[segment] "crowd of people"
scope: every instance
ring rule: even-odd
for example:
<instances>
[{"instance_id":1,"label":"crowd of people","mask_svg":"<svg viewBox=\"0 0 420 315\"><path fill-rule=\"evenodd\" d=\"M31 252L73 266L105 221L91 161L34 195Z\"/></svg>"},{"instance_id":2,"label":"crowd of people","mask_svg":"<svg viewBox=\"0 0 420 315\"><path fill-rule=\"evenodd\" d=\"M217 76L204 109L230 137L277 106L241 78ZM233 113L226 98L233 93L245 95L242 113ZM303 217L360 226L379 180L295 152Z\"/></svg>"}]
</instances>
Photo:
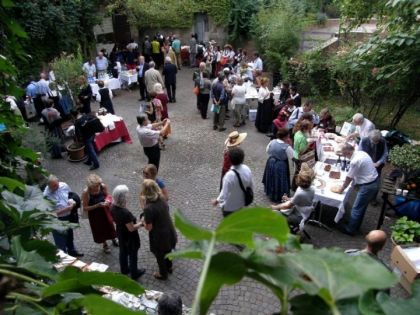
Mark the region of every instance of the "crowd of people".
<instances>
[{"instance_id":1,"label":"crowd of people","mask_svg":"<svg viewBox=\"0 0 420 315\"><path fill-rule=\"evenodd\" d=\"M221 49L213 40L206 44L199 42L195 34L191 34L189 45L189 65L195 69L192 77L197 109L202 119L207 119L210 111L213 116L213 129L222 132L226 130L226 123L232 111L234 116L232 125L236 130L230 133L225 141L219 191L218 197L210 201L212 205L219 207L224 218L247 206L252 198L256 178L250 167L244 164L246 152L240 147L247 137L247 133L239 131L250 116L247 93L249 87L256 88L258 105L254 124L256 131L267 135L271 139L266 147L267 159L264 171L260 179L263 184L265 193L272 203L271 208L285 216L293 232L301 233L307 220L314 210L315 191L313 187L314 172L302 158L309 152L315 152L315 143L310 141L313 128L329 133L336 133L336 122L330 110L326 107L317 114L310 99L303 102L296 85L282 82L277 95L270 90L270 79L263 74L263 62L257 52L250 58L244 49L235 50L228 43ZM94 132L88 132L82 127L92 114L91 105L94 96L89 81L108 72L118 72L125 68L137 71L140 97L139 101L146 102L142 114L138 116L136 132L149 163L143 168L143 180L137 197L143 213L137 219L128 207L129 189L125 184L117 185L111 192L99 176L93 173L87 175L85 188L81 193L81 198L64 182L51 174L43 195L55 203L55 212L60 220L77 223L79 219L77 209L81 208L89 223L94 243L101 244L105 253L111 253L110 243L119 249L120 272L136 279L145 273L145 268L138 268L138 252L141 246L138 230L144 228L149 234L150 251L154 254L158 267L153 277L165 281L173 271L172 262L165 256L176 248L177 236L169 211L169 192L163 181L157 177L160 164L161 150L165 149L165 140L171 133L168 104L176 102L176 75L183 65L181 43L176 35L165 37L158 34L151 40L147 35L141 47L132 40L122 49L116 47L109 56L102 50L97 57L81 65L85 75L79 78L80 92L77 96L78 110L74 118L76 134L85 144L88 159L85 163L93 170L99 168L99 161L93 146ZM346 180L335 192L342 193L351 184L357 191L348 224L339 225L339 230L349 235L355 235L359 230L369 203L374 202L378 193L380 175L388 154L387 143L371 121L359 113L353 116L354 132L350 133L341 147L342 156L350 160ZM70 114L65 96L53 92L53 73L42 72L37 82L31 79L26 88L26 100L33 104L39 118L56 133L59 123ZM54 231L53 236L56 247L76 257L84 256L75 247L72 228L64 232ZM103 81L98 80L99 92L95 98L107 112L115 114L112 102L113 92L106 87ZM356 148L349 142L355 139L359 144ZM383 247L383 234L379 239Z\"/></svg>"}]
</instances>

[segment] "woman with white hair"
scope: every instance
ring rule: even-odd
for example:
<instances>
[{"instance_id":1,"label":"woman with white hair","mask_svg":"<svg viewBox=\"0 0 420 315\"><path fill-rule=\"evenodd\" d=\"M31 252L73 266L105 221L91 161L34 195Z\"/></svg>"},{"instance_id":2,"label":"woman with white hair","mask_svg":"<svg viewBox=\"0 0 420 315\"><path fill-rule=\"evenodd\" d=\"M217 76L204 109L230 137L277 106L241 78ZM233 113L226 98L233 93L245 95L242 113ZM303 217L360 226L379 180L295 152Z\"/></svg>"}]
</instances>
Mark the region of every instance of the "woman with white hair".
<instances>
[{"instance_id":1,"label":"woman with white hair","mask_svg":"<svg viewBox=\"0 0 420 315\"><path fill-rule=\"evenodd\" d=\"M154 87L154 91L156 94L156 98L159 99L162 105L162 115L161 119L163 120L167 118L169 118L168 115L168 109L167 105L169 101L169 99L167 95L164 91L161 83L155 83Z\"/></svg>"},{"instance_id":2,"label":"woman with white hair","mask_svg":"<svg viewBox=\"0 0 420 315\"><path fill-rule=\"evenodd\" d=\"M144 215L145 228L149 233L150 251L155 255L159 268L159 272L154 273L154 278L161 280L166 280L168 276L168 273L172 273L172 261L164 257L176 247L177 237L175 230L169 211L168 205L162 195L161 190L153 179L145 179L141 187L140 198L145 200Z\"/></svg>"},{"instance_id":3,"label":"woman with white hair","mask_svg":"<svg viewBox=\"0 0 420 315\"><path fill-rule=\"evenodd\" d=\"M137 262L138 251L140 247L140 238L137 230L142 226L141 222L137 223L135 217L127 208L129 188L125 185L117 185L113 191L113 201L111 211L112 216L116 224L118 237L120 246L119 258L121 274L130 274L132 279L136 279L145 273L145 268L138 269Z\"/></svg>"}]
</instances>

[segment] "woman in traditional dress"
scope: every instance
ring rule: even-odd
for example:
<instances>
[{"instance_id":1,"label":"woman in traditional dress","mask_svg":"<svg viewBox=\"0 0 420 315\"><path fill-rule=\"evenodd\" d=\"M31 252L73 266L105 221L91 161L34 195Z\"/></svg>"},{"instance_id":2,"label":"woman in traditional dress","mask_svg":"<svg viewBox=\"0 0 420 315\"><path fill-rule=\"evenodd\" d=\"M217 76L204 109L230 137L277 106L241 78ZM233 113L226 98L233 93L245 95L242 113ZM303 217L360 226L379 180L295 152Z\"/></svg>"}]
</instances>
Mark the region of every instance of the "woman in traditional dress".
<instances>
[{"instance_id":1,"label":"woman in traditional dress","mask_svg":"<svg viewBox=\"0 0 420 315\"><path fill-rule=\"evenodd\" d=\"M283 195L289 195L291 185L291 174L294 174L293 169L293 148L287 143L289 135L288 130L284 128L280 128L277 133L277 139L272 140L268 145L266 150L269 156L266 165L263 177L264 190L267 196L274 202L281 202Z\"/></svg>"},{"instance_id":2,"label":"woman in traditional dress","mask_svg":"<svg viewBox=\"0 0 420 315\"><path fill-rule=\"evenodd\" d=\"M258 131L263 133L267 133L270 129L273 119L273 105L268 87L269 80L265 77L263 77L260 82L261 82L261 86L258 92L258 105L256 118L255 125Z\"/></svg>"},{"instance_id":3,"label":"woman in traditional dress","mask_svg":"<svg viewBox=\"0 0 420 315\"><path fill-rule=\"evenodd\" d=\"M110 253L110 249L106 241L111 239L114 246L118 246L116 231L110 211L111 199L108 193L107 187L99 176L95 174L90 174L87 179L87 185L82 194L82 199L83 211L87 211L94 242L99 244L103 244L103 249L105 253Z\"/></svg>"}]
</instances>

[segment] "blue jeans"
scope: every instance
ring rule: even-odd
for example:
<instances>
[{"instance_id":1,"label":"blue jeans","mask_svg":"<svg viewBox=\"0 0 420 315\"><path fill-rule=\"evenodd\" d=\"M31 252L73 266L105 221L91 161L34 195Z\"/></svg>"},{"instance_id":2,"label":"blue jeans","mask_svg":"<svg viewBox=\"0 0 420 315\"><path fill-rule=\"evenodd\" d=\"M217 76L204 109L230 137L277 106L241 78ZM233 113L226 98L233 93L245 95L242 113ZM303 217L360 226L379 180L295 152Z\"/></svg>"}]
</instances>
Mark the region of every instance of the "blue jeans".
<instances>
[{"instance_id":1,"label":"blue jeans","mask_svg":"<svg viewBox=\"0 0 420 315\"><path fill-rule=\"evenodd\" d=\"M379 178L373 182L367 185L359 186L359 190L358 192L352 208L350 220L346 227L347 231L351 233L355 233L360 227L362 223L365 212L370 202L375 199L378 192L379 186Z\"/></svg>"},{"instance_id":2,"label":"blue jeans","mask_svg":"<svg viewBox=\"0 0 420 315\"><path fill-rule=\"evenodd\" d=\"M72 228L67 230L62 232L60 231L53 230L52 233L54 241L56 247L60 249L66 253L70 254L70 255L76 252L76 250L74 244L74 237ZM67 216L59 217L58 219L62 221L70 221L71 214Z\"/></svg>"},{"instance_id":3,"label":"blue jeans","mask_svg":"<svg viewBox=\"0 0 420 315\"><path fill-rule=\"evenodd\" d=\"M94 163L93 164L93 166L98 167L99 167L99 163L96 152L94 146L94 139L95 135L94 135L86 139L85 140L85 147L86 153L88 156L88 162Z\"/></svg>"}]
</instances>

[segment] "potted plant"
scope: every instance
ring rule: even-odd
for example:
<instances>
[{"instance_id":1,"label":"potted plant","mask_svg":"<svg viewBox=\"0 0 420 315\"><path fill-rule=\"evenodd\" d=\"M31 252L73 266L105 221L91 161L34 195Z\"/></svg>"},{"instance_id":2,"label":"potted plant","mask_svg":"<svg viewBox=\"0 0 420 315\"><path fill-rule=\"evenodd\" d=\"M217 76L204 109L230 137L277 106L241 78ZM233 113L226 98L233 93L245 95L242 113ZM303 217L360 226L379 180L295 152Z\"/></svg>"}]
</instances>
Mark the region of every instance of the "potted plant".
<instances>
[{"instance_id":1,"label":"potted plant","mask_svg":"<svg viewBox=\"0 0 420 315\"><path fill-rule=\"evenodd\" d=\"M85 151L85 147L84 143L80 140L77 134L75 129L74 128L71 132L73 135L73 142L72 142L66 146L66 147L68 154L68 160L72 162L79 162L85 159L86 158Z\"/></svg>"},{"instance_id":2,"label":"potted plant","mask_svg":"<svg viewBox=\"0 0 420 315\"><path fill-rule=\"evenodd\" d=\"M404 216L397 220L391 227L392 234L391 235L391 239L394 246L399 245L404 245L416 243L420 243L420 223L415 221L411 220Z\"/></svg>"},{"instance_id":3,"label":"potted plant","mask_svg":"<svg viewBox=\"0 0 420 315\"><path fill-rule=\"evenodd\" d=\"M411 191L418 196L420 195L420 145L415 145L405 144L402 146L394 146L391 150L389 156L391 163L396 167L401 170L402 174L398 186L403 189Z\"/></svg>"}]
</instances>

